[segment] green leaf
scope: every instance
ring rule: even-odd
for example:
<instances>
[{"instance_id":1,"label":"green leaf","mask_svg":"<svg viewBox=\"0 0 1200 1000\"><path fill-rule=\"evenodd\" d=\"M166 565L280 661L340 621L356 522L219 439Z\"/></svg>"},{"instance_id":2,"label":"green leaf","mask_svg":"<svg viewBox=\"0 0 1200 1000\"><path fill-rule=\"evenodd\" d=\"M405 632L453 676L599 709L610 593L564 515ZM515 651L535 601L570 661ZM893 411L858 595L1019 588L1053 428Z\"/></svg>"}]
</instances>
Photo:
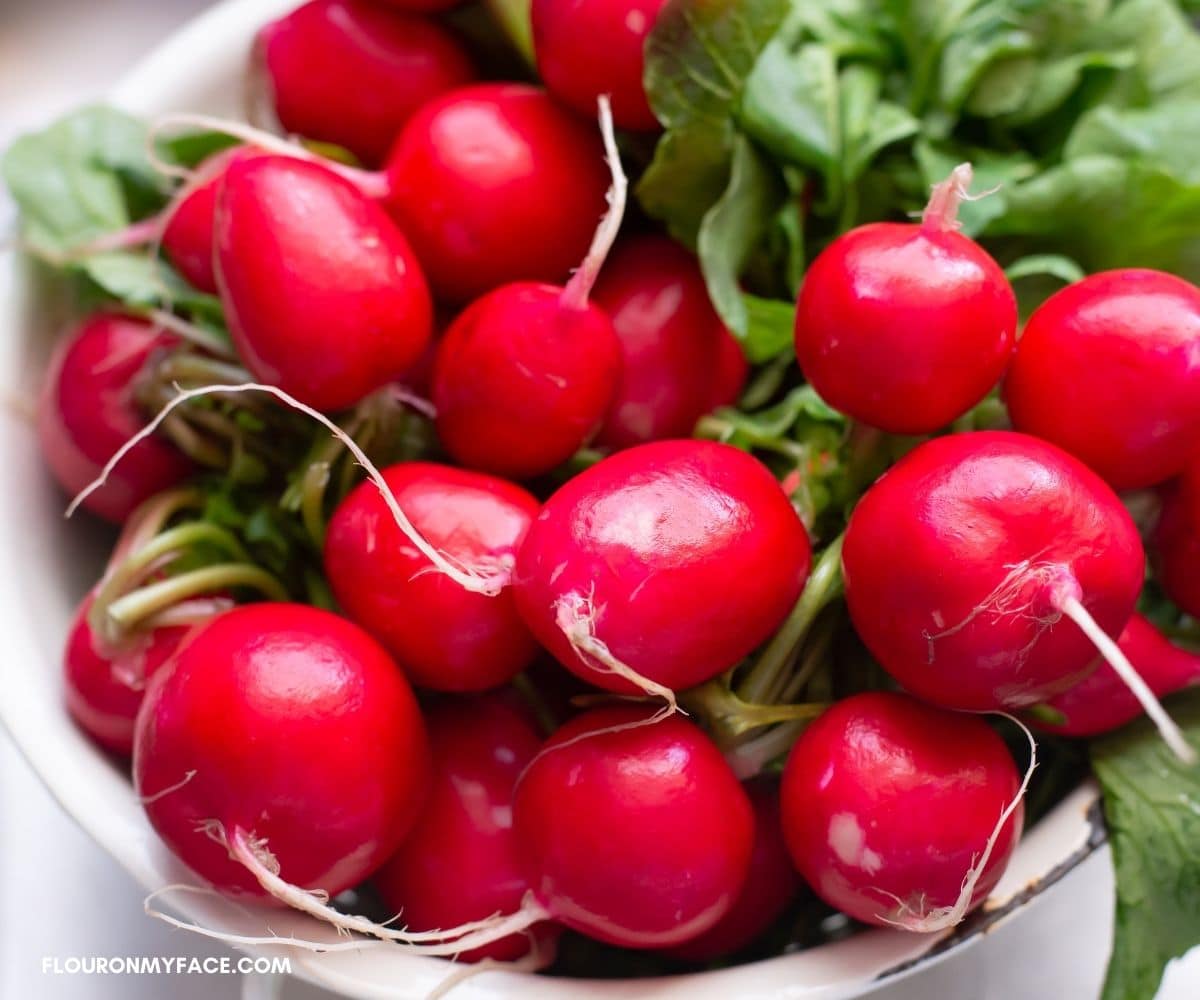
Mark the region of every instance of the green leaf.
<instances>
[{"instance_id":1,"label":"green leaf","mask_svg":"<svg viewBox=\"0 0 1200 1000\"><path fill-rule=\"evenodd\" d=\"M985 235L1019 237L1042 253L1060 253L1075 259L1089 271L1135 266L1168 270L1194 281L1200 279L1200 185L1191 185L1162 170L1108 156L1088 156L1066 162L1006 191L1006 211L989 222Z\"/></svg>"},{"instance_id":2,"label":"green leaf","mask_svg":"<svg viewBox=\"0 0 1200 1000\"><path fill-rule=\"evenodd\" d=\"M1095 108L1080 119L1068 141L1063 154L1066 159L1098 155L1110 155L1160 168L1188 183L1200 183L1200 99L1186 98L1158 103L1148 108L1117 108L1106 106Z\"/></svg>"},{"instance_id":3,"label":"green leaf","mask_svg":"<svg viewBox=\"0 0 1200 1000\"><path fill-rule=\"evenodd\" d=\"M1136 91L1132 96L1140 100L1168 96L1200 96L1200 37L1187 17L1172 0L1123 0L1114 5L1110 16L1100 21L1080 37L1080 44L1093 49L1108 51L1128 49L1136 53Z\"/></svg>"},{"instance_id":4,"label":"green leaf","mask_svg":"<svg viewBox=\"0 0 1200 1000\"><path fill-rule=\"evenodd\" d=\"M80 271L104 293L128 306L136 308L151 308L159 306L183 309L220 322L222 311L220 301L214 296L196 291L176 272L162 261L144 252L118 251L92 255L71 266Z\"/></svg>"},{"instance_id":5,"label":"green leaf","mask_svg":"<svg viewBox=\"0 0 1200 1000\"><path fill-rule=\"evenodd\" d=\"M645 90L659 121L670 130L702 119L721 126L741 97L741 89L763 48L777 31L790 5L790 0L670 0L659 14L646 45Z\"/></svg>"},{"instance_id":6,"label":"green leaf","mask_svg":"<svg viewBox=\"0 0 1200 1000\"><path fill-rule=\"evenodd\" d=\"M1181 764L1163 743L1153 726L1144 718L1125 729L1092 743L1091 760L1101 786L1116 876L1117 894L1113 950L1102 1000L1130 1000L1155 996L1167 962L1200 943L1200 768ZM1200 750L1200 690L1171 699L1167 707L1194 747Z\"/></svg>"},{"instance_id":7,"label":"green leaf","mask_svg":"<svg viewBox=\"0 0 1200 1000\"><path fill-rule=\"evenodd\" d=\"M747 330L742 342L744 350L751 363L759 364L794 351L795 302L762 298L754 295L746 294L743 299L747 314Z\"/></svg>"},{"instance_id":8,"label":"green leaf","mask_svg":"<svg viewBox=\"0 0 1200 1000\"><path fill-rule=\"evenodd\" d=\"M731 164L733 134L730 125L714 125L706 121L699 121L663 134L656 146L653 160L638 182L636 191L639 202L648 215L665 223L672 236L689 247L695 248L703 218L720 197L728 183Z\"/></svg>"},{"instance_id":9,"label":"green leaf","mask_svg":"<svg viewBox=\"0 0 1200 1000\"><path fill-rule=\"evenodd\" d=\"M1022 257L1006 268L1005 273L1010 282L1015 282L1026 278L1038 276L1048 276L1059 280L1064 284L1071 284L1085 278L1085 272L1076 261L1063 255L1045 254L1038 254Z\"/></svg>"},{"instance_id":10,"label":"green leaf","mask_svg":"<svg viewBox=\"0 0 1200 1000\"><path fill-rule=\"evenodd\" d=\"M721 198L706 215L700 228L698 240L698 256L711 299L723 321L738 337L747 337L749 318L739 280L748 258L764 235L787 195L786 187L775 169L743 135L736 139L729 184Z\"/></svg>"},{"instance_id":11,"label":"green leaf","mask_svg":"<svg viewBox=\"0 0 1200 1000\"><path fill-rule=\"evenodd\" d=\"M159 192L165 201L165 183L152 169L146 155L147 132L143 124L115 109L99 106L73 113L42 132L21 137L8 149L0 170L21 212L24 240L34 251L52 256L128 225L133 219L129 205L131 189Z\"/></svg>"}]
</instances>

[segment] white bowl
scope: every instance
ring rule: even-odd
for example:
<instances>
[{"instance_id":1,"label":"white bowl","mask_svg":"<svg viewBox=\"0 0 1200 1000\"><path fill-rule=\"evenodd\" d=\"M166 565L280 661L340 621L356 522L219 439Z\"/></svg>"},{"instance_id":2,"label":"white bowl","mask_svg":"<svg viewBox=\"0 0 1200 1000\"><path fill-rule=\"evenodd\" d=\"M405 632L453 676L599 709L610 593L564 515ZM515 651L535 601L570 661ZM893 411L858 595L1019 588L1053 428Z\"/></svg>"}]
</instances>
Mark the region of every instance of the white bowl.
<instances>
[{"instance_id":1,"label":"white bowl","mask_svg":"<svg viewBox=\"0 0 1200 1000\"><path fill-rule=\"evenodd\" d=\"M105 529L84 519L66 524L60 515L65 501L44 472L23 403L32 400L49 341L65 320L50 288L38 287L30 268L8 256L0 259L0 400L17 404L0 407L0 453L5 471L0 487L0 551L6 555L7 571L0 574L0 619L9 624L0 663L0 716L27 759L65 810L150 893L170 884L195 882L195 877L166 851L150 827L126 777L73 727L61 704L59 656L73 606L98 575L110 536ZM984 930L1020 912L1030 898L1080 862L1101 841L1091 819L1097 792L1086 783L1027 835L984 910L955 935L921 935L875 930L824 946L718 972L633 981L559 980L509 972L487 972L458 987L455 997L583 1000L651 995L665 1000L786 997L829 998L852 996L884 977L910 975L952 952L976 945ZM128 73L109 96L112 102L142 116L177 109L236 115L241 92L240 78L249 41L258 25L295 5L296 0L229 0L190 23ZM246 947L251 953L290 955L295 974L350 997L425 997L449 971L446 963L381 945L345 952L318 954L280 945ZM335 940L327 928L300 914L253 910L208 894L172 893L158 901L191 922L227 934Z\"/></svg>"}]
</instances>

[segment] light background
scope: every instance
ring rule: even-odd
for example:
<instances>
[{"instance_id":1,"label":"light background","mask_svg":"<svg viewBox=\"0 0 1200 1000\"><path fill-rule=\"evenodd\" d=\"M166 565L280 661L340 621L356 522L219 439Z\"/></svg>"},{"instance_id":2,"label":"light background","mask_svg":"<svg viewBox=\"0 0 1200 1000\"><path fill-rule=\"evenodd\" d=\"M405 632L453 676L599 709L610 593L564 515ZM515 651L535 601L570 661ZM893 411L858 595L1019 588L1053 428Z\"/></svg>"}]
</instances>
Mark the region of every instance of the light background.
<instances>
[{"instance_id":1,"label":"light background","mask_svg":"<svg viewBox=\"0 0 1200 1000\"><path fill-rule=\"evenodd\" d=\"M0 999L19 1000L231 1000L240 994L237 977L195 976L101 978L42 975L42 957L113 955L222 955L222 948L144 917L141 890L61 812L4 735L0 732ZM77 104L98 97L135 59L210 0L0 0L0 148L23 129L37 126ZM871 994L873 1000L1087 1000L1096 995L1109 945L1112 883L1106 853L1096 856L1030 907L1025 917L1001 927L966 954L952 957L924 974ZM1193 1000L1200 995L1200 952L1172 965L1158 1000ZM313 1000L326 994L295 984L286 990L286 1000ZM10 207L0 198L0 244Z\"/></svg>"}]
</instances>

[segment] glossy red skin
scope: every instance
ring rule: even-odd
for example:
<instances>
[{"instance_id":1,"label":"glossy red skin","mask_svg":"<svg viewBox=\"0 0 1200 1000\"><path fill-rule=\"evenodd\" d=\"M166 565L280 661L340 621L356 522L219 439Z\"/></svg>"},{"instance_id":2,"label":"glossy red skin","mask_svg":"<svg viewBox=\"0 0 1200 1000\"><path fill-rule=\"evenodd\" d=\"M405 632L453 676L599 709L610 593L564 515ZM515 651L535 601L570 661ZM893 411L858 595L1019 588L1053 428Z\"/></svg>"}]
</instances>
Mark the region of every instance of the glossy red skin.
<instances>
[{"instance_id":1,"label":"glossy red skin","mask_svg":"<svg viewBox=\"0 0 1200 1000\"><path fill-rule=\"evenodd\" d=\"M518 615L510 587L494 597L471 593L447 576L435 572L400 531L375 485L365 481L342 502L329 522L324 551L324 566L333 592L348 616L367 630L389 650L414 684L435 690L457 692L482 691L508 682L532 661L538 649L533 637ZM540 507L538 500L516 485L488 475L431 463L407 462L384 469L384 477L405 514L430 544L467 566L483 559L513 561Z\"/></svg>"},{"instance_id":2,"label":"glossy red skin","mask_svg":"<svg viewBox=\"0 0 1200 1000\"><path fill-rule=\"evenodd\" d=\"M162 237L162 248L177 271L197 290L211 294L218 293L213 258L213 228L218 192L224 177L224 169L216 167L212 176L197 185L179 200L178 204L171 210Z\"/></svg>"},{"instance_id":3,"label":"glossy red skin","mask_svg":"<svg viewBox=\"0 0 1200 1000\"><path fill-rule=\"evenodd\" d=\"M823 900L858 920L884 927L903 917L897 897L919 915L955 904L969 869L978 860L1003 810L1017 795L1021 780L1004 742L979 718L926 705L900 693L869 692L838 701L803 732L788 757L781 790L784 836L797 871ZM1021 834L1024 810L1021 803L1008 818L973 893L971 907L981 903L1000 878Z\"/></svg>"},{"instance_id":4,"label":"glossy red skin","mask_svg":"<svg viewBox=\"0 0 1200 1000\"><path fill-rule=\"evenodd\" d=\"M714 407L728 402L739 393L747 371L743 357L740 377L736 377L738 364L728 347L729 334L715 313L696 259L668 237L653 235L631 238L618 245L604 267L593 293L593 300L609 313L622 347L623 368L616 395L596 442L603 447L620 448L659 439L690 436L698 419ZM730 391L737 380L737 392Z\"/></svg>"},{"instance_id":5,"label":"glossy red skin","mask_svg":"<svg viewBox=\"0 0 1200 1000\"><path fill-rule=\"evenodd\" d=\"M578 677L606 690L631 694L637 689L617 676L597 669L579 657L556 622L556 604L570 595L590 596L595 610L594 632L615 657L645 677L676 690L688 689L731 667L773 633L796 601L810 566L811 550L804 528L777 482L758 460L729 446L703 440L656 442L612 455L564 484L544 505L519 553L513 587L519 613L545 648Z\"/></svg>"},{"instance_id":6,"label":"glossy red skin","mask_svg":"<svg viewBox=\"0 0 1200 1000\"><path fill-rule=\"evenodd\" d=\"M286 157L256 157L231 164L218 201L215 231L218 284L236 349L256 379L277 386L317 409L330 411L351 407L375 389L403 376L420 359L432 333L432 306L426 281L406 239L380 207L334 173L315 163Z\"/></svg>"},{"instance_id":7,"label":"glossy red skin","mask_svg":"<svg viewBox=\"0 0 1200 1000\"><path fill-rule=\"evenodd\" d=\"M542 89L520 84L496 83L463 88L425 105L408 123L387 159L388 209L408 235L439 299L466 301L503 284L523 280L561 283L583 258L606 206L605 195L609 182L598 128L588 126L557 106Z\"/></svg>"},{"instance_id":8,"label":"glossy red skin","mask_svg":"<svg viewBox=\"0 0 1200 1000\"><path fill-rule=\"evenodd\" d=\"M98 313L85 320L57 345L43 383L36 420L41 454L67 494L75 495L99 475L105 463L148 422L134 399L136 382L155 353L169 348L177 342L141 319L110 313ZM135 445L101 487L86 498L83 507L110 521L121 524L143 500L186 479L192 470L191 462L164 438L153 436Z\"/></svg>"},{"instance_id":9,"label":"glossy red skin","mask_svg":"<svg viewBox=\"0 0 1200 1000\"><path fill-rule=\"evenodd\" d=\"M376 0L377 3L403 11L418 13L431 13L445 11L462 5L465 0Z\"/></svg>"},{"instance_id":10,"label":"glossy red skin","mask_svg":"<svg viewBox=\"0 0 1200 1000\"><path fill-rule=\"evenodd\" d=\"M542 740L535 726L503 697L493 696L437 704L425 713L434 761L431 790L418 822L401 847L373 879L388 909L401 914L403 925L418 932L442 929L518 910L530 885L520 870L512 824L512 802L516 780L541 749ZM529 937L516 934L458 956L459 961L515 960L530 952ZM557 938L560 929L548 921L534 931L544 938Z\"/></svg>"},{"instance_id":11,"label":"glossy red skin","mask_svg":"<svg viewBox=\"0 0 1200 1000\"><path fill-rule=\"evenodd\" d=\"M170 659L182 641L191 632L191 627L165 627L133 638L129 645L108 649L98 642L88 623L87 617L95 595L90 593L77 609L64 651L64 696L68 710L75 721L95 743L126 758L132 753L135 717L142 702L146 684Z\"/></svg>"},{"instance_id":12,"label":"glossy red skin","mask_svg":"<svg viewBox=\"0 0 1200 1000\"><path fill-rule=\"evenodd\" d=\"M862 422L895 434L926 434L942 429L982 400L1003 376L1014 351L1018 304L1001 267L977 244L960 233L925 225L878 223L858 227L835 240L814 260L805 277L798 300L795 327L796 358L808 380L827 403Z\"/></svg>"},{"instance_id":13,"label":"glossy red skin","mask_svg":"<svg viewBox=\"0 0 1200 1000\"><path fill-rule=\"evenodd\" d=\"M1039 717L1030 716L1028 720L1040 730L1075 737L1094 736L1117 729L1141 715L1144 711L1137 699L1112 668L1100 661L1094 671L1076 685L1045 704L1066 718L1062 724L1052 724ZM1161 698L1200 681L1200 656L1173 645L1144 617L1134 614L1119 637L1119 645L1155 695Z\"/></svg>"},{"instance_id":14,"label":"glossy red skin","mask_svg":"<svg viewBox=\"0 0 1200 1000\"><path fill-rule=\"evenodd\" d=\"M568 722L554 734L517 784L513 810L514 827L521 864L538 900L556 920L595 939L630 948L666 948L709 930L730 909L747 875L754 839L754 816L749 800L718 750L697 727L677 715L657 723L604 734L596 730L647 719L646 708L622 706L594 709Z\"/></svg>"},{"instance_id":15,"label":"glossy red skin","mask_svg":"<svg viewBox=\"0 0 1200 1000\"><path fill-rule=\"evenodd\" d=\"M705 412L710 412L720 407L735 405L743 392L749 372L749 364L744 351L739 341L723 324L719 324L717 355L717 360L709 390L709 396Z\"/></svg>"},{"instance_id":16,"label":"glossy red skin","mask_svg":"<svg viewBox=\"0 0 1200 1000\"><path fill-rule=\"evenodd\" d=\"M268 76L276 115L286 131L345 147L369 165L380 164L407 121L426 103L475 79L475 70L467 51L454 35L434 21L366 0L313 0L261 28L255 44Z\"/></svg>"},{"instance_id":17,"label":"glossy red skin","mask_svg":"<svg viewBox=\"0 0 1200 1000\"><path fill-rule=\"evenodd\" d=\"M1005 399L1015 428L1051 441L1078 457L1119 490L1153 486L1181 472L1191 458L1200 458L1200 289L1178 277L1154 270L1132 269L1097 273L1054 294L1029 318L1005 385Z\"/></svg>"},{"instance_id":18,"label":"glossy red skin","mask_svg":"<svg viewBox=\"0 0 1200 1000\"><path fill-rule=\"evenodd\" d=\"M459 464L521 480L544 474L567 460L596 433L614 394L620 370L620 347L609 317L594 304L578 309L562 305L562 287L528 282L504 285L477 300L459 316L440 343L435 364L433 395L440 441Z\"/></svg>"},{"instance_id":19,"label":"glossy red skin","mask_svg":"<svg viewBox=\"0 0 1200 1000\"><path fill-rule=\"evenodd\" d=\"M1050 444L1020 433L997 431L945 436L920 445L884 475L860 500L847 527L843 560L848 606L855 629L884 668L911 693L945 707L979 711L1030 706L1069 688L1089 672L1097 651L1073 622L1059 617L1051 601L1057 588L1069 589L1077 580L1083 605L1106 632L1116 637L1132 615L1144 575L1144 555L1135 525L1119 499L1103 481L1075 458ZM995 594L1007 579L1011 585L998 612ZM1017 566L1034 566L1036 571L1022 575Z\"/></svg>"},{"instance_id":20,"label":"glossy red skin","mask_svg":"<svg viewBox=\"0 0 1200 1000\"><path fill-rule=\"evenodd\" d=\"M1200 502L1200 460L1193 463L1178 480L1168 485L1163 494L1163 507L1154 533L1155 567L1158 578L1168 596L1182 609L1192 616L1200 619Z\"/></svg>"},{"instance_id":21,"label":"glossy red skin","mask_svg":"<svg viewBox=\"0 0 1200 1000\"><path fill-rule=\"evenodd\" d=\"M230 838L239 830L266 841L286 882L333 896L370 876L395 850L414 823L428 787L430 760L424 725L410 687L382 647L351 622L323 610L299 605L262 603L237 608L214 618L179 650L172 667L153 678L136 722L133 768L135 785L151 822L172 852L223 894L271 903L249 872L200 828L216 820ZM182 781L191 770L195 775L169 793L158 794Z\"/></svg>"},{"instance_id":22,"label":"glossy red skin","mask_svg":"<svg viewBox=\"0 0 1200 1000\"><path fill-rule=\"evenodd\" d=\"M610 96L614 121L618 127L633 131L653 131L660 128L643 88L646 40L667 0L532 0L531 16L534 44L539 73L551 94L591 120L596 116L598 96L605 94Z\"/></svg>"},{"instance_id":23,"label":"glossy red skin","mask_svg":"<svg viewBox=\"0 0 1200 1000\"><path fill-rule=\"evenodd\" d=\"M740 952L770 927L799 892L801 884L796 874L783 836L778 782L770 778L761 778L745 784L755 815L755 839L748 872L741 890L729 911L708 931L667 951L670 956L684 961L700 963L713 961Z\"/></svg>"}]
</instances>

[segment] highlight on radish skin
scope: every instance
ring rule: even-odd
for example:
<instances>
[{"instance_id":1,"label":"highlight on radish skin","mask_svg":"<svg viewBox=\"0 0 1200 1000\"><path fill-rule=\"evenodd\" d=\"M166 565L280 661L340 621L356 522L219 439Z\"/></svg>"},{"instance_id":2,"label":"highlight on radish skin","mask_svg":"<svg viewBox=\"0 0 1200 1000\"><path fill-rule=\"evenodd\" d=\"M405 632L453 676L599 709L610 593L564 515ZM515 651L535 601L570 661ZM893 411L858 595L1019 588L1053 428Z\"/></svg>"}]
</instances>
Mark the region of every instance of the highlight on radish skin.
<instances>
[{"instance_id":1,"label":"highlight on radish skin","mask_svg":"<svg viewBox=\"0 0 1200 1000\"><path fill-rule=\"evenodd\" d=\"M782 797L784 834L795 866L815 892L831 905L861 921L923 933L951 928L984 899L1000 878L1017 843L1023 822L1023 795L1037 758L1031 736L1031 763L1022 781L1002 739L979 717L932 707L900 693L868 692L838 701L801 734L790 754L783 774Z\"/></svg>"},{"instance_id":2,"label":"highlight on radish skin","mask_svg":"<svg viewBox=\"0 0 1200 1000\"><path fill-rule=\"evenodd\" d=\"M1087 676L1099 651L1128 684L1181 759L1190 760L1193 752L1109 637L1119 633L1131 616L1144 579L1144 554L1135 524L1115 493L1090 469L1052 444L1022 434L994 431L937 437L913 450L868 490L850 517L843 553L847 603L856 630L883 667L907 690L938 705L976 711L1021 709L1049 699Z\"/></svg>"},{"instance_id":3,"label":"highlight on radish skin","mask_svg":"<svg viewBox=\"0 0 1200 1000\"><path fill-rule=\"evenodd\" d=\"M134 451L175 409L191 400L215 394L228 394L244 392L263 392L271 395L285 405L314 419L342 442L378 489L391 515L403 534L436 569L470 592L493 596L500 593L511 581L511 566L458 566L429 544L414 527L391 491L383 475L356 442L323 413L301 402L276 386L253 383L235 385L210 385L182 391L159 411L153 420L122 445L101 470L98 476L78 493L66 511L67 518L94 493L102 488L127 455Z\"/></svg>"},{"instance_id":4,"label":"highlight on radish skin","mask_svg":"<svg viewBox=\"0 0 1200 1000\"><path fill-rule=\"evenodd\" d=\"M809 571L811 551L803 525L768 469L752 456L724 444L694 440L656 442L616 453L570 480L548 499L532 526L518 556L513 586L518 610L537 638L566 668L590 683L615 693L664 695L700 684L737 663L776 629L794 605Z\"/></svg>"},{"instance_id":5,"label":"highlight on radish skin","mask_svg":"<svg viewBox=\"0 0 1200 1000\"><path fill-rule=\"evenodd\" d=\"M600 99L600 126L613 183L608 193L609 209L598 227L585 260L565 286L524 282L503 285L479 298L455 320L438 346L434 364L433 395L439 438L456 461L469 467L522 479L544 474L565 462L596 434L613 397L620 368L620 346L607 313L588 301L595 280L619 231L626 203L627 181L621 165L607 99Z\"/></svg>"}]
</instances>

